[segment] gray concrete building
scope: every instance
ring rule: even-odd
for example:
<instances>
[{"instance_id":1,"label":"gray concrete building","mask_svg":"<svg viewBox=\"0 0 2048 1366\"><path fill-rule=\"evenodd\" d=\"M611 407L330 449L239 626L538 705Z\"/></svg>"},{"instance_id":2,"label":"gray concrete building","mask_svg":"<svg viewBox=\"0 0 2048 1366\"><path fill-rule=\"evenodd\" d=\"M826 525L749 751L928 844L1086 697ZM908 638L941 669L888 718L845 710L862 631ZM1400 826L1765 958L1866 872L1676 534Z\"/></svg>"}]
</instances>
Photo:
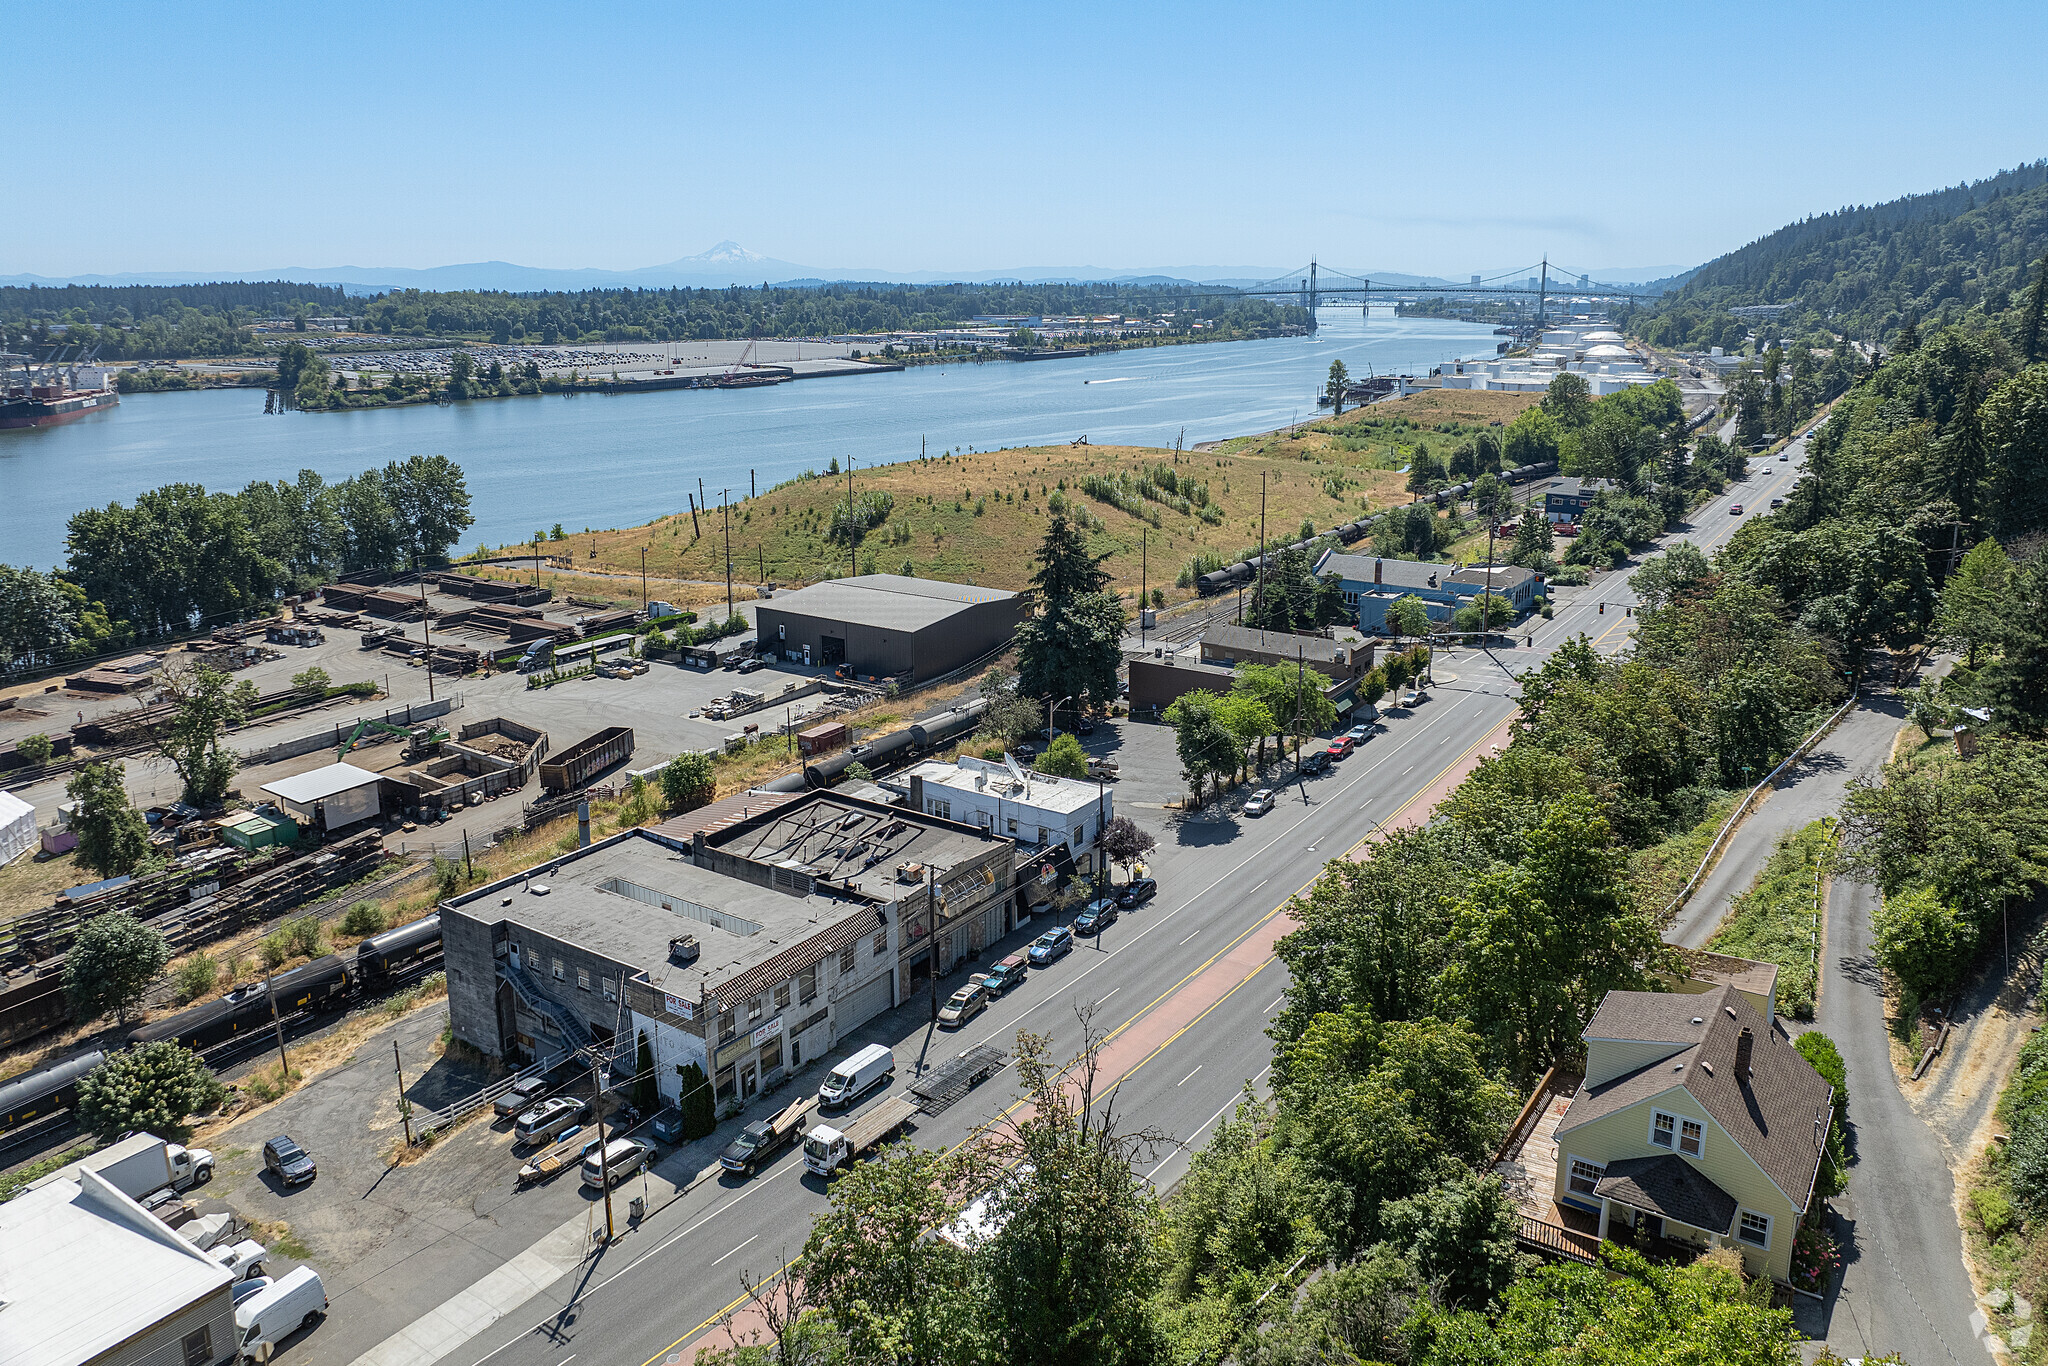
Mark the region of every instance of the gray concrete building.
<instances>
[{"instance_id":1,"label":"gray concrete building","mask_svg":"<svg viewBox=\"0 0 2048 1366\"><path fill-rule=\"evenodd\" d=\"M817 793L717 822L631 830L449 900L440 908L454 1037L512 1063L554 1054L613 1057L615 1074L630 1073L641 1037L648 1041L663 1102L676 1103L684 1069L695 1063L711 1079L720 1107L736 1104L835 1047L841 1038L904 998L906 958L925 964L932 921L924 900L926 863L953 893L939 922L943 952L985 944L976 915L1011 887L1011 843L957 823L914 817L885 805Z\"/></svg>"},{"instance_id":2,"label":"gray concrete building","mask_svg":"<svg viewBox=\"0 0 2048 1366\"><path fill-rule=\"evenodd\" d=\"M880 574L826 581L761 603L756 609L758 649L789 662L824 666L849 665L857 675L906 676L921 682L960 667L1006 643L1026 615L1027 599L1021 594L941 581Z\"/></svg>"}]
</instances>

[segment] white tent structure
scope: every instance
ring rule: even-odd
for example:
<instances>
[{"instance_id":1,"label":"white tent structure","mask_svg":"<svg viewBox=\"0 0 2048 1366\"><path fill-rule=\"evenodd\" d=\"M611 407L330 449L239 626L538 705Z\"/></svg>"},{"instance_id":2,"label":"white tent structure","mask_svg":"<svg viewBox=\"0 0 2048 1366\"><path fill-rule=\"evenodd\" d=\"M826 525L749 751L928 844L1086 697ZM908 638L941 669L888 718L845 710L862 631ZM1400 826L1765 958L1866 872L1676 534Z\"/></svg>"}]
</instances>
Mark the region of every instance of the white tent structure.
<instances>
[{"instance_id":1,"label":"white tent structure","mask_svg":"<svg viewBox=\"0 0 2048 1366\"><path fill-rule=\"evenodd\" d=\"M0 865L4 865L38 846L38 833L34 807L11 793L0 792Z\"/></svg>"}]
</instances>

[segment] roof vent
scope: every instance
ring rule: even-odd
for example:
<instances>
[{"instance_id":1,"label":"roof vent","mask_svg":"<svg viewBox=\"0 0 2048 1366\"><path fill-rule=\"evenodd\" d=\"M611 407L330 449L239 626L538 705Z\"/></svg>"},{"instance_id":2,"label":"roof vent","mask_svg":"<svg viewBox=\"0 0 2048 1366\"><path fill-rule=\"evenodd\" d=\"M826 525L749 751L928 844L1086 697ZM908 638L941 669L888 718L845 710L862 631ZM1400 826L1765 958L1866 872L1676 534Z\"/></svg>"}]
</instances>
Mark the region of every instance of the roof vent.
<instances>
[{"instance_id":1,"label":"roof vent","mask_svg":"<svg viewBox=\"0 0 2048 1366\"><path fill-rule=\"evenodd\" d=\"M508 906L512 903L512 898L509 894L501 898L501 906Z\"/></svg>"},{"instance_id":2,"label":"roof vent","mask_svg":"<svg viewBox=\"0 0 2048 1366\"><path fill-rule=\"evenodd\" d=\"M528 889L531 894L537 896L545 896L549 894L552 888L545 884L535 883L530 885Z\"/></svg>"},{"instance_id":3,"label":"roof vent","mask_svg":"<svg viewBox=\"0 0 2048 1366\"><path fill-rule=\"evenodd\" d=\"M669 959L680 965L686 965L697 960L700 953L700 946L694 935L684 935L671 940L669 946Z\"/></svg>"},{"instance_id":4,"label":"roof vent","mask_svg":"<svg viewBox=\"0 0 2048 1366\"><path fill-rule=\"evenodd\" d=\"M1734 1019L1738 1018L1736 1013L1731 1006L1724 1006L1724 1009L1729 1018Z\"/></svg>"},{"instance_id":5,"label":"roof vent","mask_svg":"<svg viewBox=\"0 0 2048 1366\"><path fill-rule=\"evenodd\" d=\"M1700 1065L1703 1070L1710 1076L1714 1075L1713 1069L1711 1064L1703 1061Z\"/></svg>"},{"instance_id":6,"label":"roof vent","mask_svg":"<svg viewBox=\"0 0 2048 1366\"><path fill-rule=\"evenodd\" d=\"M1701 1026L1704 1022L1703 1017L1696 1016L1691 1019L1691 1024L1695 1026Z\"/></svg>"}]
</instances>

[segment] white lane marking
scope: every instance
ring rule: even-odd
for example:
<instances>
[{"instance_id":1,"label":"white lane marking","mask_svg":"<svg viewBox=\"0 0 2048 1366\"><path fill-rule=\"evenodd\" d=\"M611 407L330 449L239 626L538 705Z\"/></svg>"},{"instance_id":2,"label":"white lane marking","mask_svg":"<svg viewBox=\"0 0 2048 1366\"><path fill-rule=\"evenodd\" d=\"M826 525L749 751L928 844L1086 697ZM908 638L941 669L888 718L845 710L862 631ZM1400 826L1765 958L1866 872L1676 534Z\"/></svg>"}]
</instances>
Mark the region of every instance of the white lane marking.
<instances>
[{"instance_id":1,"label":"white lane marking","mask_svg":"<svg viewBox=\"0 0 2048 1366\"><path fill-rule=\"evenodd\" d=\"M1098 999L1095 1003L1098 1006L1102 1004L1115 995L1121 988L1120 986L1113 989L1103 997Z\"/></svg>"},{"instance_id":2,"label":"white lane marking","mask_svg":"<svg viewBox=\"0 0 2048 1366\"><path fill-rule=\"evenodd\" d=\"M1180 941L1178 941L1177 947L1184 945L1193 938L1199 936L1200 930L1198 929L1191 933Z\"/></svg>"},{"instance_id":3,"label":"white lane marking","mask_svg":"<svg viewBox=\"0 0 2048 1366\"><path fill-rule=\"evenodd\" d=\"M1196 1068L1184 1077L1180 1082L1176 1083L1177 1087L1184 1085L1196 1075L1201 1070L1203 1065L1198 1064Z\"/></svg>"},{"instance_id":4,"label":"white lane marking","mask_svg":"<svg viewBox=\"0 0 2048 1366\"><path fill-rule=\"evenodd\" d=\"M757 1240L759 1234L750 1237L710 1264L715 1266L735 1254L746 1246Z\"/></svg>"},{"instance_id":5,"label":"white lane marking","mask_svg":"<svg viewBox=\"0 0 2048 1366\"><path fill-rule=\"evenodd\" d=\"M1271 1014L1285 999L1284 992L1283 995L1275 998L1275 1000L1267 1006L1262 1014Z\"/></svg>"},{"instance_id":6,"label":"white lane marking","mask_svg":"<svg viewBox=\"0 0 2048 1366\"><path fill-rule=\"evenodd\" d=\"M1251 893L1255 893L1266 885L1271 879L1268 877L1257 884L1251 889Z\"/></svg>"},{"instance_id":7,"label":"white lane marking","mask_svg":"<svg viewBox=\"0 0 2048 1366\"><path fill-rule=\"evenodd\" d=\"M1227 1101L1186 1139L1179 1141L1175 1146L1175 1151L1171 1152L1147 1174L1147 1181L1151 1180L1182 1152L1187 1151L1199 1135L1238 1103L1238 1097L1234 1095ZM1254 1086L1270 1069L1270 1064L1250 1079Z\"/></svg>"}]
</instances>

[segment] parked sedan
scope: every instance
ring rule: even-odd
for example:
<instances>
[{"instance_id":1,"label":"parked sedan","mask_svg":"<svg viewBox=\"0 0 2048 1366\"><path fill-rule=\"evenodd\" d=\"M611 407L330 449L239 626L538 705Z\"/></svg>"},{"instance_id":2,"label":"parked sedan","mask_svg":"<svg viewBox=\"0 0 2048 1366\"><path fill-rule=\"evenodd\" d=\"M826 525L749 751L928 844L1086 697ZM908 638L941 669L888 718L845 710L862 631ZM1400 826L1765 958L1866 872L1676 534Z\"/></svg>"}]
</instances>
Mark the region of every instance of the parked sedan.
<instances>
[{"instance_id":1,"label":"parked sedan","mask_svg":"<svg viewBox=\"0 0 2048 1366\"><path fill-rule=\"evenodd\" d=\"M262 1154L264 1166L287 1186L307 1183L315 1179L318 1170L314 1161L290 1136L280 1135L264 1143Z\"/></svg>"},{"instance_id":2,"label":"parked sedan","mask_svg":"<svg viewBox=\"0 0 2048 1366\"><path fill-rule=\"evenodd\" d=\"M972 984L955 991L939 1012L939 1023L941 1027L960 1027L986 1010L988 1003L988 996L980 985Z\"/></svg>"},{"instance_id":3,"label":"parked sedan","mask_svg":"<svg viewBox=\"0 0 2048 1366\"><path fill-rule=\"evenodd\" d=\"M1118 917L1118 910L1114 898L1103 898L1092 902L1073 922L1074 933L1086 935L1096 934L1114 924Z\"/></svg>"},{"instance_id":4,"label":"parked sedan","mask_svg":"<svg viewBox=\"0 0 2048 1366\"><path fill-rule=\"evenodd\" d=\"M1034 940L1027 952L1028 961L1034 966L1046 966L1069 953L1072 948L1073 933L1065 927L1058 927L1047 931Z\"/></svg>"},{"instance_id":5,"label":"parked sedan","mask_svg":"<svg viewBox=\"0 0 2048 1366\"><path fill-rule=\"evenodd\" d=\"M1251 817L1263 816L1272 810L1275 804L1275 793L1270 789L1262 788L1254 791L1242 807L1244 816Z\"/></svg>"},{"instance_id":6,"label":"parked sedan","mask_svg":"<svg viewBox=\"0 0 2048 1366\"><path fill-rule=\"evenodd\" d=\"M1132 879L1118 891L1117 900L1120 909L1131 909L1156 896L1158 885L1154 879L1146 877Z\"/></svg>"}]
</instances>

